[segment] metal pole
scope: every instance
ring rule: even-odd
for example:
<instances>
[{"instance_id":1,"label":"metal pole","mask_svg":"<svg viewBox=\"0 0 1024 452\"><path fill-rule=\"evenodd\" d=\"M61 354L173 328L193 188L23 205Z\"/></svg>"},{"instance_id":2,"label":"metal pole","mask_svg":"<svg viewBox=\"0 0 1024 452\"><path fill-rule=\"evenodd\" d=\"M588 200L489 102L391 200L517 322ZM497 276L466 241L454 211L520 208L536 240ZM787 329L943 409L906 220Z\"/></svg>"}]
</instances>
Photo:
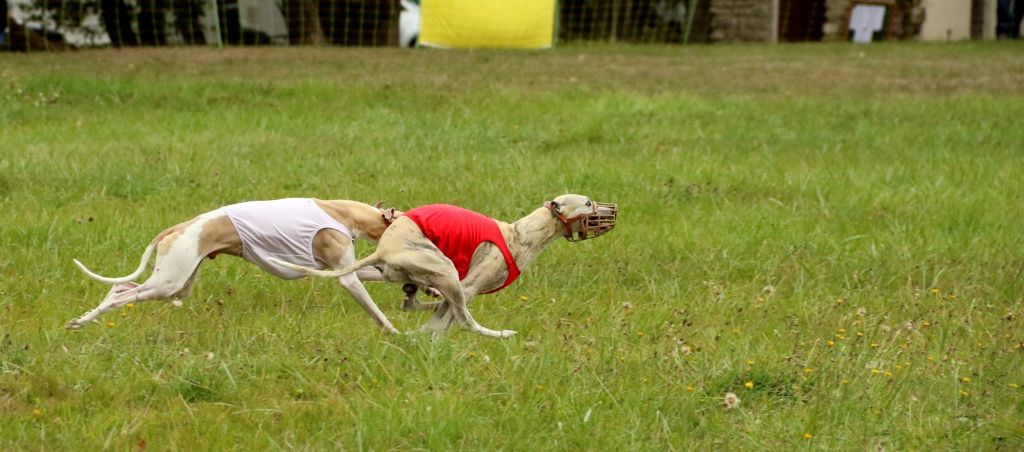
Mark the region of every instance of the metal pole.
<instances>
[{"instance_id":1,"label":"metal pole","mask_svg":"<svg viewBox=\"0 0 1024 452\"><path fill-rule=\"evenodd\" d=\"M560 10L561 0L557 0L553 2L554 4L554 18L552 42L552 47L558 44L558 39L560 28Z\"/></svg>"},{"instance_id":2,"label":"metal pole","mask_svg":"<svg viewBox=\"0 0 1024 452\"><path fill-rule=\"evenodd\" d=\"M771 35L767 41L772 44L777 44L779 40L779 34L780 8L780 0L772 0L772 14Z\"/></svg>"},{"instance_id":3,"label":"metal pole","mask_svg":"<svg viewBox=\"0 0 1024 452\"><path fill-rule=\"evenodd\" d=\"M218 48L223 48L223 38L221 34L221 30L219 9L218 0L210 0L213 4L214 21L217 40Z\"/></svg>"},{"instance_id":4,"label":"metal pole","mask_svg":"<svg viewBox=\"0 0 1024 452\"><path fill-rule=\"evenodd\" d=\"M693 22L699 2L699 0L690 0L690 2L687 20L686 28L685 30L683 44L688 45Z\"/></svg>"},{"instance_id":5,"label":"metal pole","mask_svg":"<svg viewBox=\"0 0 1024 452\"><path fill-rule=\"evenodd\" d=\"M610 42L616 42L617 25L618 11L618 0L613 0L612 4L611 25Z\"/></svg>"}]
</instances>

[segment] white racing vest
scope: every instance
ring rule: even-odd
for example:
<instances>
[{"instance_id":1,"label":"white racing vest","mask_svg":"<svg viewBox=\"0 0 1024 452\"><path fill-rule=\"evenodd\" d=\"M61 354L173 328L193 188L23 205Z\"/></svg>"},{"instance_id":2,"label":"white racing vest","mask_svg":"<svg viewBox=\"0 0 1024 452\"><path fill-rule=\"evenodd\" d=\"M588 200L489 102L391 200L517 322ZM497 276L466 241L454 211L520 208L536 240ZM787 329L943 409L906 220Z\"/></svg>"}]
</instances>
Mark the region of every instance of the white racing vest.
<instances>
[{"instance_id":1,"label":"white racing vest","mask_svg":"<svg viewBox=\"0 0 1024 452\"><path fill-rule=\"evenodd\" d=\"M223 207L222 209L233 224L242 242L243 258L271 274L284 279L297 279L306 275L268 262L269 257L304 267L319 269L325 268L313 256L313 239L321 229L334 229L348 236L354 237L349 228L335 220L320 208L312 198L287 198L277 200L244 202Z\"/></svg>"}]
</instances>

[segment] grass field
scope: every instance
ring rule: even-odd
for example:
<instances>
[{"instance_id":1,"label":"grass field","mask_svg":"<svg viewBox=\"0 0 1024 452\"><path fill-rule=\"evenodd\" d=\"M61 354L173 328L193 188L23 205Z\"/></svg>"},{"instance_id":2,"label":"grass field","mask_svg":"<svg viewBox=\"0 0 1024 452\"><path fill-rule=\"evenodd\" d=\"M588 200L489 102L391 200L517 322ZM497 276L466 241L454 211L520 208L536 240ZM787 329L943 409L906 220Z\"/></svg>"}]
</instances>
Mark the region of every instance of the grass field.
<instances>
[{"instance_id":1,"label":"grass field","mask_svg":"<svg viewBox=\"0 0 1024 452\"><path fill-rule=\"evenodd\" d=\"M1024 47L1010 43L954 44L561 48L546 52L452 52L369 49L177 49L0 55L0 424L0 449L428 449L507 450L1024 449ZM75 333L63 324L94 306L108 290L75 270L72 257L109 276L133 270L146 243L164 227L228 203L288 196L381 200L402 209L433 202L455 203L508 221L567 191L620 204L619 225L613 232L592 241L554 244L508 290L477 298L469 308L484 326L518 330L511 340L493 340L458 331L436 341L421 335L384 336L334 280L280 281L237 259L221 258L203 265L199 281L184 306L144 302ZM400 330L415 330L428 315L400 311L401 287L370 282L370 292ZM735 409L722 404L730 391L741 400Z\"/></svg>"}]
</instances>

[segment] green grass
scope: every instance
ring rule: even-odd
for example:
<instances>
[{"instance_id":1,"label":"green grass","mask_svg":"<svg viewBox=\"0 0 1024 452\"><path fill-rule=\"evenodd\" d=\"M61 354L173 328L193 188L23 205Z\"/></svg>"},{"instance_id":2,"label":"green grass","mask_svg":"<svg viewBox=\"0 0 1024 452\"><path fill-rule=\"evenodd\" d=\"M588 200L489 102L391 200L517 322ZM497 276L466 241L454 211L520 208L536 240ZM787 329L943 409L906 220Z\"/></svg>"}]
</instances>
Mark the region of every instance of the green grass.
<instances>
[{"instance_id":1,"label":"green grass","mask_svg":"<svg viewBox=\"0 0 1024 452\"><path fill-rule=\"evenodd\" d=\"M547 52L450 52L371 49L179 49L0 55L0 352L0 449L325 449L698 450L721 449L1024 449L1024 176L1024 59L1014 43L956 45L627 47L560 48ZM513 340L493 340L458 331L436 341L420 335L384 336L334 281L280 281L235 258L204 263L199 281L182 308L144 302L75 333L63 330L64 323L94 306L108 290L70 265L77 257L104 275L128 274L148 241L162 228L230 202L291 196L386 201L399 208L447 201L511 221L565 191L619 203L621 218L615 232L580 244L557 242L512 287L470 305L483 326L518 330ZM428 314L401 312L399 286L370 283L370 292L400 330L415 330ZM740 396L740 407L727 410L721 404L727 391Z\"/></svg>"}]
</instances>

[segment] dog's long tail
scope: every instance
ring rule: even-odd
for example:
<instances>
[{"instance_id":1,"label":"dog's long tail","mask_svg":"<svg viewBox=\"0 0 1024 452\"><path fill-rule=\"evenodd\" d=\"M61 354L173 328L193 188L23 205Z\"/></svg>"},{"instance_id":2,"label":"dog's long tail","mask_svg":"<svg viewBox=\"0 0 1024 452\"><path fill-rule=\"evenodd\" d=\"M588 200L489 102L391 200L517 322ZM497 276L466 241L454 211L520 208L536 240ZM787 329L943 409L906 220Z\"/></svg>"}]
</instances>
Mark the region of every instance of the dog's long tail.
<instances>
[{"instance_id":1,"label":"dog's long tail","mask_svg":"<svg viewBox=\"0 0 1024 452\"><path fill-rule=\"evenodd\" d=\"M318 270L282 261L275 258L268 258L269 261L277 265L294 270L309 276L328 277L341 277L353 273L359 269L379 263L380 261L376 252L369 255L342 269L330 270Z\"/></svg>"},{"instance_id":2,"label":"dog's long tail","mask_svg":"<svg viewBox=\"0 0 1024 452\"><path fill-rule=\"evenodd\" d=\"M149 245L145 250L140 260L139 267L131 274L126 276L113 278L107 277L94 273L82 264L79 260L75 259L73 261L76 266L88 276L93 279L108 284L114 284L128 282L138 278L145 270L148 262L153 252L156 248L156 242Z\"/></svg>"}]
</instances>

